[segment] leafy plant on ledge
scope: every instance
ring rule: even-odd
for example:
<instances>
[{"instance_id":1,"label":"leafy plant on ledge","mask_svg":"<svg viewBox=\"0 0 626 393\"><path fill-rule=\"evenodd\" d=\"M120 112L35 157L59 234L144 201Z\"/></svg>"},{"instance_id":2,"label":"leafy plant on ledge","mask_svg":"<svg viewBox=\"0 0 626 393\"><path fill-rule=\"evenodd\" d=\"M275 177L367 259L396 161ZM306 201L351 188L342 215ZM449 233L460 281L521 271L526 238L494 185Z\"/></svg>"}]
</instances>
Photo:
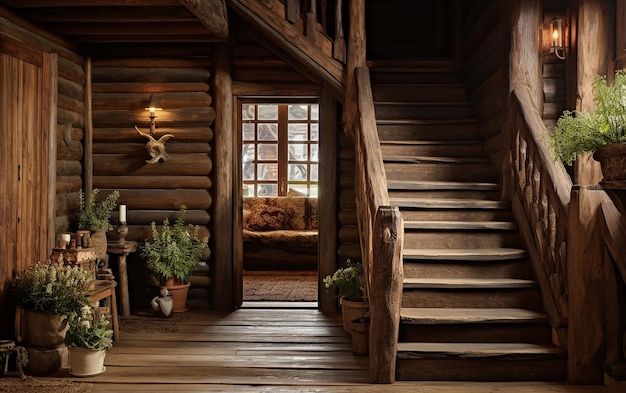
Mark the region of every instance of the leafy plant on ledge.
<instances>
[{"instance_id":1,"label":"leafy plant on ledge","mask_svg":"<svg viewBox=\"0 0 626 393\"><path fill-rule=\"evenodd\" d=\"M616 71L614 80L612 84L608 84L606 76L598 76L593 83L594 101L596 108L594 112L572 111L565 111L555 127L553 136L550 142L550 146L555 156L566 164L570 165L579 153L594 152L599 148L605 145L626 142L626 69Z\"/></svg>"},{"instance_id":2,"label":"leafy plant on ledge","mask_svg":"<svg viewBox=\"0 0 626 393\"><path fill-rule=\"evenodd\" d=\"M110 193L106 198L99 202L95 200L100 191L96 187L89 196L89 198L86 197L82 190L79 190L80 207L80 211L78 227L80 229L90 230L92 232L107 231L112 229L109 222L111 212L116 208L119 195L119 191L116 190Z\"/></svg>"},{"instance_id":3,"label":"leafy plant on ledge","mask_svg":"<svg viewBox=\"0 0 626 393\"><path fill-rule=\"evenodd\" d=\"M363 301L364 289L364 285L362 281L363 271L362 264L359 262L354 263L348 258L344 267L340 268L332 275L326 276L323 281L326 288L336 288L339 296L351 301Z\"/></svg>"}]
</instances>

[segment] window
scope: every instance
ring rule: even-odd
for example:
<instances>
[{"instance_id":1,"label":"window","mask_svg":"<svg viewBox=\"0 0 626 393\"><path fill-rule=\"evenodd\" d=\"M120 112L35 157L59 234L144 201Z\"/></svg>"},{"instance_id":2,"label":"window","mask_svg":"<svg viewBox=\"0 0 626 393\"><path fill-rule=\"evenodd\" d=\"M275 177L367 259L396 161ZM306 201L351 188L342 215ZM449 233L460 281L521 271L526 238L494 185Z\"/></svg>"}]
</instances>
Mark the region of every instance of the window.
<instances>
[{"instance_id":1,"label":"window","mask_svg":"<svg viewBox=\"0 0 626 393\"><path fill-rule=\"evenodd\" d=\"M308 103L288 103L283 104L243 102L241 108L242 164L243 196L285 196L290 188L308 196L317 197L318 193L319 133L319 121L318 104Z\"/></svg>"}]
</instances>

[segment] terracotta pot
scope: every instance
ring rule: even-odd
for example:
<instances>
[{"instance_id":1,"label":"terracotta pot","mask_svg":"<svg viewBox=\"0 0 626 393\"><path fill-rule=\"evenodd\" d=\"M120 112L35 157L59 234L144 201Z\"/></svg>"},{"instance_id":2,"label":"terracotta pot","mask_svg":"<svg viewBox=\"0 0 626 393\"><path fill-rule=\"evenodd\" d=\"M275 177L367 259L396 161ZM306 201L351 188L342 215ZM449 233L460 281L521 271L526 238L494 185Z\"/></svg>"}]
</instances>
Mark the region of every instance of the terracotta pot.
<instances>
[{"instance_id":1,"label":"terracotta pot","mask_svg":"<svg viewBox=\"0 0 626 393\"><path fill-rule=\"evenodd\" d=\"M179 312L184 312L188 310L187 305L187 300L189 288L191 284L189 281L185 284L177 284L173 281L167 281L163 283L159 286L159 289L167 288L168 292L172 299L173 305L172 312L176 313ZM168 283L174 283L169 285Z\"/></svg>"},{"instance_id":2,"label":"terracotta pot","mask_svg":"<svg viewBox=\"0 0 626 393\"><path fill-rule=\"evenodd\" d=\"M342 309L343 325L345 333L352 334L353 329L352 325L352 321L359 318L365 317L369 309L369 302L365 301L351 301L347 300L343 297L341 297L340 302Z\"/></svg>"},{"instance_id":3,"label":"terracotta pot","mask_svg":"<svg viewBox=\"0 0 626 393\"><path fill-rule=\"evenodd\" d=\"M105 371L104 362L106 354L106 350L95 350L86 348L70 347L69 348L70 375L77 377L86 377L98 375Z\"/></svg>"},{"instance_id":4,"label":"terracotta pot","mask_svg":"<svg viewBox=\"0 0 626 393\"><path fill-rule=\"evenodd\" d=\"M603 182L609 182L613 181L626 180L626 143L619 143L615 144L610 144L602 146L596 150L596 151L593 155L594 159L600 162L603 176Z\"/></svg>"}]
</instances>

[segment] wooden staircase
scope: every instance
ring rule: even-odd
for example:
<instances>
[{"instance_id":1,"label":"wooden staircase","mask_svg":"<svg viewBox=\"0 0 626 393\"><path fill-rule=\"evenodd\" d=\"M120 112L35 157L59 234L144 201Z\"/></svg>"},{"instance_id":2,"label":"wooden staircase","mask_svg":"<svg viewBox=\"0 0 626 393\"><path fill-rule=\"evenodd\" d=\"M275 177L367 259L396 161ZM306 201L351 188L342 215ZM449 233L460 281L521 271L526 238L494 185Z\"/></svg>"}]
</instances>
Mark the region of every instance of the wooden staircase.
<instances>
[{"instance_id":1,"label":"wooden staircase","mask_svg":"<svg viewBox=\"0 0 626 393\"><path fill-rule=\"evenodd\" d=\"M510 203L500 199L498 171L491 164L477 135L477 125L459 76L450 62L421 62L372 65L371 76L378 129L384 161L391 204L400 207L404 220L404 279L396 380L469 380L473 381L564 380L566 376L566 353L551 343L552 330L542 309L541 296L512 215Z\"/></svg>"}]
</instances>

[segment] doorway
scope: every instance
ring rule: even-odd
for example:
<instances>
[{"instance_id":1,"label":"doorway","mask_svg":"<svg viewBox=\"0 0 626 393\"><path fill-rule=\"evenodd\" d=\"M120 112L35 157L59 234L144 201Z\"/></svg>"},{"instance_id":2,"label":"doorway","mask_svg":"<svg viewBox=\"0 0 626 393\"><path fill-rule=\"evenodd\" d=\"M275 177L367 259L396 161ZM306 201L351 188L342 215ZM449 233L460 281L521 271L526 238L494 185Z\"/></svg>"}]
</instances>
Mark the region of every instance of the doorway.
<instances>
[{"instance_id":1,"label":"doorway","mask_svg":"<svg viewBox=\"0 0 626 393\"><path fill-rule=\"evenodd\" d=\"M243 301L245 306L260 302L274 304L287 302L316 303L318 298L318 248L319 136L319 105L317 100L247 99L240 101L237 109L241 176L243 232L242 238L243 262Z\"/></svg>"}]
</instances>

